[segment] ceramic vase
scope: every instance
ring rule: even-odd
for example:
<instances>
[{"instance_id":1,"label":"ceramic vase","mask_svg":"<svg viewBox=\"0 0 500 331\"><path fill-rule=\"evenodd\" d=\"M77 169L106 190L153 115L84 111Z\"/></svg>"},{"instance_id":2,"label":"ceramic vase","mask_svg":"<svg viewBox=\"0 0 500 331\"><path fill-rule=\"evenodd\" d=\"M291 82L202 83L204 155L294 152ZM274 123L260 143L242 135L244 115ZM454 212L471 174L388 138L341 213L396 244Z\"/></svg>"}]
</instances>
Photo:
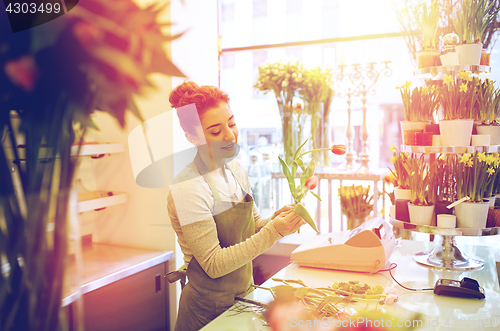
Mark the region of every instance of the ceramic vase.
<instances>
[{"instance_id":1,"label":"ceramic vase","mask_svg":"<svg viewBox=\"0 0 500 331\"><path fill-rule=\"evenodd\" d=\"M490 135L490 145L500 145L500 125L479 125L476 127L478 134L483 135Z\"/></svg>"},{"instance_id":2,"label":"ceramic vase","mask_svg":"<svg viewBox=\"0 0 500 331\"><path fill-rule=\"evenodd\" d=\"M430 226L432 223L434 211L434 205L427 206L419 205L415 205L410 202L408 204L408 208L410 220L410 223L418 225L426 225Z\"/></svg>"},{"instance_id":3,"label":"ceramic vase","mask_svg":"<svg viewBox=\"0 0 500 331\"><path fill-rule=\"evenodd\" d=\"M459 58L460 65L479 65L480 63L482 51L482 43L472 43L468 44L464 44L458 45L455 48Z\"/></svg>"},{"instance_id":4,"label":"ceramic vase","mask_svg":"<svg viewBox=\"0 0 500 331\"><path fill-rule=\"evenodd\" d=\"M480 65L487 66L491 65L490 64L490 53L489 53L484 49L483 48L481 55L480 61Z\"/></svg>"},{"instance_id":5,"label":"ceramic vase","mask_svg":"<svg viewBox=\"0 0 500 331\"><path fill-rule=\"evenodd\" d=\"M441 141L441 146L470 146L471 137L472 133L473 121L472 119L456 119L452 120L443 120L439 121Z\"/></svg>"},{"instance_id":6,"label":"ceramic vase","mask_svg":"<svg viewBox=\"0 0 500 331\"><path fill-rule=\"evenodd\" d=\"M457 217L457 228L485 228L486 224L489 206L489 202L463 202L455 206L455 213Z\"/></svg>"}]
</instances>

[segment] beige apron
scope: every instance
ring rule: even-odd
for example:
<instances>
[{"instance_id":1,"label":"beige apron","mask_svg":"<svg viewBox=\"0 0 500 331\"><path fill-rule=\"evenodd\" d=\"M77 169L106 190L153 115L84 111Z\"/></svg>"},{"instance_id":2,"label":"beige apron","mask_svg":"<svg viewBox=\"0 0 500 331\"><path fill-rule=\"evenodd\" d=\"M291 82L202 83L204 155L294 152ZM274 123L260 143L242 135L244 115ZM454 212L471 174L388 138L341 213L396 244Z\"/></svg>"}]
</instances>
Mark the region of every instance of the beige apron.
<instances>
[{"instance_id":1,"label":"beige apron","mask_svg":"<svg viewBox=\"0 0 500 331\"><path fill-rule=\"evenodd\" d=\"M187 270L188 284L182 289L175 331L198 330L233 305L236 296L240 296L248 292L252 284L252 261L240 268L224 276L217 278L210 278L201 267L197 260L193 257L189 263ZM255 233L255 225L253 215L253 199L251 195L243 191L244 201L235 203L222 201L218 191L209 175L203 175L214 196L214 208L213 217L216 223L218 238L222 248L231 246L244 241ZM199 155L196 155L194 163L200 173L207 173L200 170L204 165ZM234 175L233 171L228 167L242 189L243 187L238 177Z\"/></svg>"}]
</instances>

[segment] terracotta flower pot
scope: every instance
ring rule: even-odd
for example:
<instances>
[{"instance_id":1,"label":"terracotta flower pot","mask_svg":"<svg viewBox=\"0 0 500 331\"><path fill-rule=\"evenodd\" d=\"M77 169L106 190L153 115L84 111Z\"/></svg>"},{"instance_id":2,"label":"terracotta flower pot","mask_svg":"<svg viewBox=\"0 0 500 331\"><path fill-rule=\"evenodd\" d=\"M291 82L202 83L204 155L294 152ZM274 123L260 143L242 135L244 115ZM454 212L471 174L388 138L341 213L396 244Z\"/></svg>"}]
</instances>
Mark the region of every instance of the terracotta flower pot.
<instances>
[{"instance_id":1,"label":"terracotta flower pot","mask_svg":"<svg viewBox=\"0 0 500 331\"><path fill-rule=\"evenodd\" d=\"M481 55L480 61L480 65L489 66L490 64L490 53L486 52L485 48L484 50L483 48Z\"/></svg>"},{"instance_id":2,"label":"terracotta flower pot","mask_svg":"<svg viewBox=\"0 0 500 331\"><path fill-rule=\"evenodd\" d=\"M417 133L421 133L424 131L420 130L405 130L404 133L404 145L408 145L410 146L417 145L417 141L416 137Z\"/></svg>"},{"instance_id":3,"label":"terracotta flower pot","mask_svg":"<svg viewBox=\"0 0 500 331\"><path fill-rule=\"evenodd\" d=\"M428 124L430 124L430 121L400 121L402 140L404 143L404 131L407 130L420 130L423 132Z\"/></svg>"},{"instance_id":4,"label":"terracotta flower pot","mask_svg":"<svg viewBox=\"0 0 500 331\"><path fill-rule=\"evenodd\" d=\"M439 59L440 53L439 51L433 50L419 50L417 53L418 63L418 67L419 69L436 66L436 62L437 62L436 58Z\"/></svg>"},{"instance_id":5,"label":"terracotta flower pot","mask_svg":"<svg viewBox=\"0 0 500 331\"><path fill-rule=\"evenodd\" d=\"M432 146L433 140L433 133L431 132L416 132L415 135L416 145L419 146Z\"/></svg>"}]
</instances>

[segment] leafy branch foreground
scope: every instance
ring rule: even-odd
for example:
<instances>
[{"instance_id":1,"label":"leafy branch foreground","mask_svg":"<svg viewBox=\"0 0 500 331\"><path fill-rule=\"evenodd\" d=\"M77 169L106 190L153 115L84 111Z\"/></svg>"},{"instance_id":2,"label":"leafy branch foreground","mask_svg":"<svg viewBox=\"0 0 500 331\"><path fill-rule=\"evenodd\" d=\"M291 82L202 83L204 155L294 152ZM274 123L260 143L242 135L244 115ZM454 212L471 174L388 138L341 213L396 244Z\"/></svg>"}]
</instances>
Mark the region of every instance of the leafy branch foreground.
<instances>
[{"instance_id":1,"label":"leafy branch foreground","mask_svg":"<svg viewBox=\"0 0 500 331\"><path fill-rule=\"evenodd\" d=\"M284 323L291 318L298 316L307 316L313 319L322 320L326 319L345 320L355 320L362 316L372 319L394 320L392 325L396 325L395 317L388 314L378 306L392 304L398 301L398 292L396 288L390 287L384 289L381 285L371 286L354 281L335 283L330 287L309 287L301 280L272 278L273 281L283 283L269 288L255 285L253 287L269 291L272 295L274 300L268 304L265 304L248 299L236 298L246 304L236 305L230 310L236 314L247 312L258 313L265 323L272 326L278 320ZM348 306L358 302L375 303L375 308L371 310L365 309L357 313ZM415 314L410 318L414 320L419 319L419 314Z\"/></svg>"}]
</instances>

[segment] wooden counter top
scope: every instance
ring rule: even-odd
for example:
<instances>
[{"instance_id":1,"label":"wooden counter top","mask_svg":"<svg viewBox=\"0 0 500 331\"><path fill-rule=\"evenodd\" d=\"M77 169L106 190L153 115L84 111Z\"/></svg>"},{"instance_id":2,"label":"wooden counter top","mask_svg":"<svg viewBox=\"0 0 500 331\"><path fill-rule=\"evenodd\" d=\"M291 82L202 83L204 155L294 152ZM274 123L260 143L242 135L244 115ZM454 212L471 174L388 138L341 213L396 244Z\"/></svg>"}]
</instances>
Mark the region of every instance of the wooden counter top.
<instances>
[{"instance_id":1,"label":"wooden counter top","mask_svg":"<svg viewBox=\"0 0 500 331\"><path fill-rule=\"evenodd\" d=\"M78 296L89 292L164 262L173 258L173 251L157 251L93 243L91 247L83 250L83 265L78 269L74 258L69 262L67 267L64 282L62 306L65 306L76 300ZM77 271L81 272L78 278Z\"/></svg>"}]
</instances>

